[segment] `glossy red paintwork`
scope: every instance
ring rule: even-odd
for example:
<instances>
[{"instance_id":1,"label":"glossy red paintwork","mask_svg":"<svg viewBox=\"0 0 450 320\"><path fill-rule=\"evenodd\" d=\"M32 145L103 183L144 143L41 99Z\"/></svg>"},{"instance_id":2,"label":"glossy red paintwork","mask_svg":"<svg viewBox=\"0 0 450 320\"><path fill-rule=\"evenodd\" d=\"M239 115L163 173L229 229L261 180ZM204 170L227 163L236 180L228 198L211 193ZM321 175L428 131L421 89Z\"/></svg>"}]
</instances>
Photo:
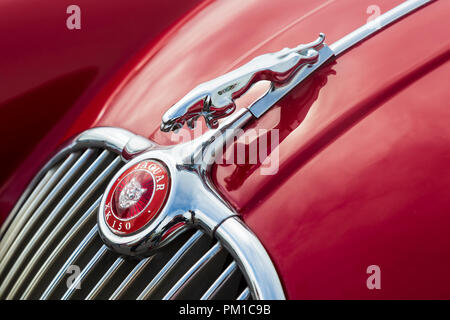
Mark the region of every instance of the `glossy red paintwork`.
<instances>
[{"instance_id":1,"label":"glossy red paintwork","mask_svg":"<svg viewBox=\"0 0 450 320\"><path fill-rule=\"evenodd\" d=\"M137 63L149 47L154 47L165 33L170 32L169 26L178 21L189 18L190 13L197 5L204 6L199 0L186 0L181 2L176 0L157 1L143 0L129 0L125 11L123 0L78 0L74 3L81 7L81 30L69 31L66 26L67 7L75 2L67 0L50 1L46 0L6 0L0 2L0 32L2 36L0 55L0 133L2 137L2 154L0 174L0 224L4 219L30 180L58 147L66 135L68 129L92 101L102 101L100 89L106 94L110 88L115 88L128 73L129 68ZM79 125L78 132L90 126L90 121Z\"/></svg>"},{"instance_id":2,"label":"glossy red paintwork","mask_svg":"<svg viewBox=\"0 0 450 320\"><path fill-rule=\"evenodd\" d=\"M450 43L447 35L450 1L436 1L362 43L320 70L303 85L294 91L249 128L280 129L279 164L277 175L263 176L259 165L219 166L214 170L214 180L220 191L241 213L245 221L258 236L270 254L281 277L288 297L293 299L326 298L450 298L449 250L450 246L450 143L449 74ZM135 59L97 95L64 133L65 139L89 127L107 125L120 126L150 138L160 144L176 143L176 136L160 132L158 128L163 112L196 85L226 72L260 54L312 41L320 31L327 35L327 43L332 43L367 21L366 8L374 2L369 0L315 1L232 1L205 2L145 49L142 59ZM381 290L368 290L366 268L373 264L381 266ZM382 13L403 1L397 0L378 0ZM15 173L21 182L33 175L33 168L26 173ZM21 190L23 185L8 183L3 190ZM36 149L42 153L42 144Z\"/></svg>"}]
</instances>

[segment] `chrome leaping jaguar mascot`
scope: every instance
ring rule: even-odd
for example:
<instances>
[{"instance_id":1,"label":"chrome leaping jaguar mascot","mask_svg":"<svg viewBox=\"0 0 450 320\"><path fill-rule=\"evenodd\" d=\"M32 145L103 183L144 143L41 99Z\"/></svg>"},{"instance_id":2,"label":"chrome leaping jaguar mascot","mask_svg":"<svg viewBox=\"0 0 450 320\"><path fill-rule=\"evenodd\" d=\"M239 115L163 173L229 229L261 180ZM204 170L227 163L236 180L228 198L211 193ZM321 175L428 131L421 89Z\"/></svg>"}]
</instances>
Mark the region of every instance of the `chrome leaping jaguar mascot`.
<instances>
[{"instance_id":1,"label":"chrome leaping jaguar mascot","mask_svg":"<svg viewBox=\"0 0 450 320\"><path fill-rule=\"evenodd\" d=\"M320 34L319 38L315 41L309 44L303 45L293 48L285 48L278 52L265 54L255 58L243 66L213 80L200 84L174 105L164 114L162 119L161 130L165 132L176 131L186 123L190 129L194 128L196 120L202 115L205 119L206 123L209 128L217 128L218 124L218 120L227 116L234 112L235 108L234 100L241 96L255 83L262 80L270 80L273 86L280 86L289 81L292 76L300 68L306 65L314 63L318 60L319 54L318 50L321 48L325 38L324 34Z\"/></svg>"}]
</instances>

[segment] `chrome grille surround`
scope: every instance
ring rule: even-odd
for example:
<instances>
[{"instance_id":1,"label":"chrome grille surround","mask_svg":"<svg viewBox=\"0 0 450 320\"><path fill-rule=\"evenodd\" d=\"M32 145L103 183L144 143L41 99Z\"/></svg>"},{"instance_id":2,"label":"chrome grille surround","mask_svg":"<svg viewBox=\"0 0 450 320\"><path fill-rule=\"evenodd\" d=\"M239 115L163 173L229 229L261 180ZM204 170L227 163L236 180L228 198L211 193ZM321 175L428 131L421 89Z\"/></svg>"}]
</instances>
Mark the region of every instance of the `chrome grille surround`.
<instances>
[{"instance_id":1,"label":"chrome grille surround","mask_svg":"<svg viewBox=\"0 0 450 320\"><path fill-rule=\"evenodd\" d=\"M106 248L99 237L96 215L102 194L108 182L124 163L136 155L155 146L148 140L123 129L113 128L95 128L84 132L61 149L44 167L33 180L18 202L0 231L0 299L190 299L194 298L205 299L285 299L280 283L264 248L253 234L236 216L221 222L212 237L201 230L186 230L171 243L150 257L141 260L120 256ZM81 290L75 285L68 287L66 283L68 276L67 269L73 265L79 265Z\"/></svg>"}]
</instances>

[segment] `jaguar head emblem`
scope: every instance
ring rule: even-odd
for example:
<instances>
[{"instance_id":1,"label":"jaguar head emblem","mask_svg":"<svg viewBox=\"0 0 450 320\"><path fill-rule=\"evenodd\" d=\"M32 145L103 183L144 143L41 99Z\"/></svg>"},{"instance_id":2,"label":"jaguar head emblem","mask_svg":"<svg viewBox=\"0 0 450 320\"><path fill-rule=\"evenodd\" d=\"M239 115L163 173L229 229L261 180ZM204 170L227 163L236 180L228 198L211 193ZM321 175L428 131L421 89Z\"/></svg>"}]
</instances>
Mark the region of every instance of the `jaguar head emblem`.
<instances>
[{"instance_id":1,"label":"jaguar head emblem","mask_svg":"<svg viewBox=\"0 0 450 320\"><path fill-rule=\"evenodd\" d=\"M141 197L146 191L148 189L142 188L142 187L140 183L135 179L137 178L134 178L124 187L119 196L119 205L121 209L126 209L137 203Z\"/></svg>"}]
</instances>

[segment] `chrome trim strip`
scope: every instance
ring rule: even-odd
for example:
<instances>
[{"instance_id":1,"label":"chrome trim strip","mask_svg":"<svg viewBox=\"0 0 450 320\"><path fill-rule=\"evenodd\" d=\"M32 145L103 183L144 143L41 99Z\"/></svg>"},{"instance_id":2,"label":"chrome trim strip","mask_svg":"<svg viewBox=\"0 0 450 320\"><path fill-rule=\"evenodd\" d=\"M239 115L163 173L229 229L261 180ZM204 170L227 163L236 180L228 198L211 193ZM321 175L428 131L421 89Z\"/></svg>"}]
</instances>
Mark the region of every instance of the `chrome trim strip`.
<instances>
[{"instance_id":1,"label":"chrome trim strip","mask_svg":"<svg viewBox=\"0 0 450 320\"><path fill-rule=\"evenodd\" d=\"M140 261L127 276L117 288L114 292L110 297L109 300L114 300L119 299L122 295L136 279L142 272L151 260L152 260L153 256L152 257L146 258Z\"/></svg>"},{"instance_id":2,"label":"chrome trim strip","mask_svg":"<svg viewBox=\"0 0 450 320\"><path fill-rule=\"evenodd\" d=\"M157 286L172 269L181 258L202 235L202 231L197 231L171 259L158 273L141 293L138 298L139 300L150 296L153 288ZM216 211L226 207L217 198L207 196L205 204L203 201L196 211L197 217L196 222L200 228L206 227L207 231L211 226L220 224L223 219L216 219L220 216L227 216L215 213L211 217L209 213L213 207ZM96 231L91 230L90 234L85 237L54 277L41 296L41 299L49 298L64 276L68 266L74 262L81 254L84 249L96 236L97 226L93 227ZM47 270L53 261L56 261L56 259L67 243L73 237L66 236L61 245L56 248L45 262L39 271ZM31 295L36 286L38 286L41 278L40 276L35 276L24 292L23 297L27 297ZM100 284L98 287L91 290L87 297L95 296L97 288L99 291L102 287ZM177 287L174 285L172 295L170 291L166 296L167 298L176 293ZM164 155L160 150L156 150L151 153L164 157ZM136 157L138 162L140 158L145 158L146 154ZM66 296L68 297L73 293L67 292ZM242 268L242 271L247 272L246 268ZM188 280L185 274L184 282ZM220 233L220 226L216 233ZM179 286L183 281L178 281ZM260 285L264 286L267 285L263 283ZM230 209L222 209L226 211ZM232 256L235 253L231 252ZM269 261L271 267L271 261Z\"/></svg>"},{"instance_id":3,"label":"chrome trim strip","mask_svg":"<svg viewBox=\"0 0 450 320\"><path fill-rule=\"evenodd\" d=\"M161 300L171 300L178 291L191 277L194 273L211 259L215 255L220 252L222 248L221 244L218 242L207 252L188 270L177 282L166 294Z\"/></svg>"},{"instance_id":4,"label":"chrome trim strip","mask_svg":"<svg viewBox=\"0 0 450 320\"><path fill-rule=\"evenodd\" d=\"M97 225L95 225L80 243L63 265L53 279L39 299L42 300L48 299L48 298L52 293L63 277L66 273L67 269L84 251L89 244L94 240L97 235L98 229Z\"/></svg>"},{"instance_id":5,"label":"chrome trim strip","mask_svg":"<svg viewBox=\"0 0 450 320\"><path fill-rule=\"evenodd\" d=\"M242 292L237 298L236 300L247 300L250 296L250 292L248 287L246 288L242 291Z\"/></svg>"},{"instance_id":6,"label":"chrome trim strip","mask_svg":"<svg viewBox=\"0 0 450 320\"><path fill-rule=\"evenodd\" d=\"M234 261L230 263L230 264L222 273L217 279L204 294L200 299L201 300L207 300L211 298L211 297L219 287L227 278L229 276L235 271L237 270L237 265L235 261Z\"/></svg>"},{"instance_id":7,"label":"chrome trim strip","mask_svg":"<svg viewBox=\"0 0 450 320\"><path fill-rule=\"evenodd\" d=\"M138 297L137 300L147 299L152 292L152 291L173 268L176 264L183 256L196 242L204 234L199 230L189 238L184 244L172 257L164 266L146 287L141 293Z\"/></svg>"},{"instance_id":8,"label":"chrome trim strip","mask_svg":"<svg viewBox=\"0 0 450 320\"><path fill-rule=\"evenodd\" d=\"M259 55L240 67L209 81L204 82L194 88L163 114L160 129L164 132L180 130L186 122L188 128L193 129L198 119L203 117L208 127L214 129L218 127L218 120L226 118L235 112L236 106L234 99L238 98L250 89L253 84L261 80L260 74L265 74L264 79L270 82L270 88L248 108L255 118L259 118L282 98L329 60L339 55L381 29L391 24L416 9L432 1L430 0L408 0L349 34L330 46L324 44L325 36L322 32L318 39L308 44L302 44L294 48L285 48L280 51ZM282 73L286 77L279 77Z\"/></svg>"},{"instance_id":9,"label":"chrome trim strip","mask_svg":"<svg viewBox=\"0 0 450 320\"><path fill-rule=\"evenodd\" d=\"M10 227L5 233L3 237L0 241L4 242L5 241L9 242L16 236L20 229L28 219L33 210L36 206L42 199L53 185L53 184L56 179L51 179L57 170L61 165L56 165L55 167L50 169L45 175L33 191L33 192L25 202L21 208L18 215L17 219L12 222ZM5 244L7 245L0 247L0 257L3 256L3 252L5 248L9 247L9 244ZM3 224L1 228L0 234L3 234L4 228L6 228L6 224Z\"/></svg>"},{"instance_id":10,"label":"chrome trim strip","mask_svg":"<svg viewBox=\"0 0 450 320\"><path fill-rule=\"evenodd\" d=\"M257 111L253 112L252 108L248 108L254 115L265 113L260 108L280 99L288 91L299 82L314 71L312 67L316 65L320 55L323 59L326 54L318 52L324 45L325 34L320 34L316 40L307 44L301 44L293 48L285 48L277 52L268 53L256 57L240 67L209 81L202 83L189 92L169 109L163 115L160 130L166 132L179 130L186 123L189 128L193 129L198 118L203 117L208 128L217 128L219 119L228 117L237 108L234 100L245 94L252 86L262 78L271 82L271 87L264 95L259 98L260 106ZM295 74L299 72L304 74L300 78ZM303 73L306 69L310 70ZM332 52L329 57L333 56ZM295 76L296 80L292 80Z\"/></svg>"},{"instance_id":11,"label":"chrome trim strip","mask_svg":"<svg viewBox=\"0 0 450 320\"><path fill-rule=\"evenodd\" d=\"M252 293L254 299L269 300L284 300L285 296L275 268L272 263L270 258L265 249L258 239L248 227L237 217L233 217L226 220L216 229L215 236L230 253L233 257L243 272Z\"/></svg>"},{"instance_id":12,"label":"chrome trim strip","mask_svg":"<svg viewBox=\"0 0 450 320\"><path fill-rule=\"evenodd\" d=\"M354 46L360 42L371 36L371 35L384 28L408 14L417 9L431 2L431 0L407 0L401 4L354 31L329 46L336 56L340 55L348 49Z\"/></svg>"},{"instance_id":13,"label":"chrome trim strip","mask_svg":"<svg viewBox=\"0 0 450 320\"><path fill-rule=\"evenodd\" d=\"M30 194L35 188L44 175L62 159L80 150L87 148L106 148L111 151L122 155L123 160L126 161L132 156L155 146L151 141L135 134L127 130L115 127L97 127L85 131L72 139L60 148L56 153L44 166L36 175L24 192L0 229L0 239L2 239L4 234L9 228L10 224Z\"/></svg>"},{"instance_id":14,"label":"chrome trim strip","mask_svg":"<svg viewBox=\"0 0 450 320\"><path fill-rule=\"evenodd\" d=\"M78 283L82 283L84 279L98 263L100 259L102 259L108 250L106 246L102 244L102 246L92 258L85 267L80 274L76 281L69 287L65 293L61 298L61 300L66 300L70 298L76 289Z\"/></svg>"},{"instance_id":15,"label":"chrome trim strip","mask_svg":"<svg viewBox=\"0 0 450 320\"><path fill-rule=\"evenodd\" d=\"M26 244L25 248L20 252L19 256L15 261L13 265L8 271L8 273L0 288L0 292L3 292L8 286L17 272L24 262L30 252L39 244L39 240L43 237L50 226L61 213L62 215L62 209L74 195L83 185L93 172L101 163L101 162L94 161L82 175L65 194L63 198L58 203L44 221L39 228L34 234L30 241ZM80 158L77 162L74 168L80 169L82 165L84 165L94 153L94 149L88 149ZM68 222L71 217L71 214L67 214L62 216L58 224L55 228L58 229L60 223L64 226ZM70 178L73 178L72 173ZM74 175L77 172L73 172ZM71 169L68 173L72 171Z\"/></svg>"},{"instance_id":16,"label":"chrome trim strip","mask_svg":"<svg viewBox=\"0 0 450 320\"><path fill-rule=\"evenodd\" d=\"M31 260L27 264L25 268L21 273L19 277L10 291L7 298L12 298L19 289L28 274L35 265L41 256L48 248L51 243L67 224L78 213L78 209L87 201L91 199L92 193L98 189L98 187L102 185L107 177L118 167L121 162L120 156L118 157L110 163L97 177L89 186L78 199L64 215L58 223L44 240L37 252L34 253ZM92 172L101 165L103 165L110 153L108 150L104 150L100 156L95 161L86 171L85 173ZM28 244L27 247L23 252L27 251Z\"/></svg>"},{"instance_id":17,"label":"chrome trim strip","mask_svg":"<svg viewBox=\"0 0 450 320\"><path fill-rule=\"evenodd\" d=\"M86 297L85 300L90 300L95 299L100 292L106 285L111 279L112 277L123 264L125 260L121 257L120 257L115 260L115 261L106 272Z\"/></svg>"},{"instance_id":18,"label":"chrome trim strip","mask_svg":"<svg viewBox=\"0 0 450 320\"><path fill-rule=\"evenodd\" d=\"M24 230L28 224L33 224L39 217L34 210L37 205L40 207L49 201L56 192L51 191L48 196L48 192L54 187L54 184L60 182L61 178L73 164L78 156L77 154L70 154L67 158L59 167L46 185L41 191L30 206L29 209L24 212L20 211L21 215L17 218L20 222L12 224L10 229L9 227L4 237L1 241L2 246L0 248L0 262L5 258L5 253L10 249L12 242L16 240L20 235L21 232L29 232ZM41 203L41 201L44 196L46 197ZM38 214L43 213L41 209Z\"/></svg>"},{"instance_id":19,"label":"chrome trim strip","mask_svg":"<svg viewBox=\"0 0 450 320\"><path fill-rule=\"evenodd\" d=\"M279 101L301 83L328 61L334 57L334 53L328 46L324 44L322 48L318 52L318 60L314 63L306 66L298 70L289 82L289 83L279 87L272 86L270 90L265 93L264 96L255 101L248 109L256 119L261 117L269 110Z\"/></svg>"},{"instance_id":20,"label":"chrome trim strip","mask_svg":"<svg viewBox=\"0 0 450 320\"><path fill-rule=\"evenodd\" d=\"M91 206L80 218L74 225L67 233L65 237L61 240L57 247L53 250L51 254L42 265L38 272L37 272L35 276L30 282L20 299L27 299L36 287L39 282L42 278L47 272L49 267L54 263L56 258L58 258L62 251L68 244L78 233L83 226L91 219L95 218L95 214L101 200L100 196Z\"/></svg>"},{"instance_id":21,"label":"chrome trim strip","mask_svg":"<svg viewBox=\"0 0 450 320\"><path fill-rule=\"evenodd\" d=\"M21 231L9 249L0 265L0 272L5 270L5 265L10 261L11 257L16 251L22 243L24 236L29 233L29 230L38 219L47 207L50 201L67 185L74 175L86 162L93 153L95 151L88 149L83 154L69 170L59 182L46 199L47 201L41 204L24 228ZM32 240L27 243L34 245L37 243L34 241L42 235L42 230L45 230L48 226L50 220L51 222L63 203L67 200L67 194L61 199L56 207L52 211L34 234ZM5 289L11 278L11 268L8 271L8 276L4 280L0 288L0 293L3 294ZM14 261L16 265L18 260ZM23 250L21 256L23 256Z\"/></svg>"}]
</instances>

